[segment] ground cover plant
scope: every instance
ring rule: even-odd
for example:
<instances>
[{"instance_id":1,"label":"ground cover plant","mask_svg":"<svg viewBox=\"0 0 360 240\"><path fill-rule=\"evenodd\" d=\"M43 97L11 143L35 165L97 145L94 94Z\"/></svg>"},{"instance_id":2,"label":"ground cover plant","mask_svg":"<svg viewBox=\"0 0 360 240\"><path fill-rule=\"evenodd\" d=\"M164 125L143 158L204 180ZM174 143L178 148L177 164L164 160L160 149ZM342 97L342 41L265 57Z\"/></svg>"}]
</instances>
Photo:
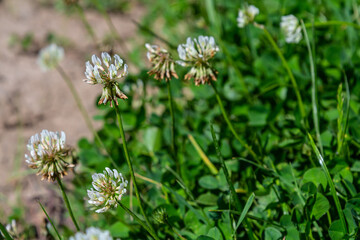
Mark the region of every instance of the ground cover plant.
<instances>
[{"instance_id":1,"label":"ground cover plant","mask_svg":"<svg viewBox=\"0 0 360 240\"><path fill-rule=\"evenodd\" d=\"M358 46L360 26L359 6L356 1L286 1L271 0L242 2L230 1L142 1L149 10L142 21L135 20L145 41L133 50L127 59L115 52L105 44L109 39L98 39L82 12L92 6L102 13L110 28L112 24L107 12L115 8L112 0L103 5L96 1L58 1L62 11L72 8L77 10L97 49L84 60L84 73L84 83L103 90L95 101L101 113L93 118L86 112L69 75L61 66L61 61L67 57L59 43L53 43L40 51L38 61L41 68L47 71L58 71L60 76L67 84L88 127L93 134L91 139L80 139L77 146L67 146L66 134L59 129L44 130L30 138L27 147L26 162L44 181L37 184L52 184L58 188L67 210L64 214L72 220L61 226L46 211L46 202L39 202L39 211L43 211L48 221L45 231L47 239L270 239L359 239L360 203L359 161L360 131L360 86L359 79L360 53ZM20 232L15 221L10 217L0 225L0 239L35 239L25 222ZM140 70L135 74L128 70L128 62L134 62ZM112 39L121 43L121 36L112 31ZM101 129L95 129L92 125L94 120L101 121ZM72 181L64 184L63 178L68 178Z\"/></svg>"}]
</instances>

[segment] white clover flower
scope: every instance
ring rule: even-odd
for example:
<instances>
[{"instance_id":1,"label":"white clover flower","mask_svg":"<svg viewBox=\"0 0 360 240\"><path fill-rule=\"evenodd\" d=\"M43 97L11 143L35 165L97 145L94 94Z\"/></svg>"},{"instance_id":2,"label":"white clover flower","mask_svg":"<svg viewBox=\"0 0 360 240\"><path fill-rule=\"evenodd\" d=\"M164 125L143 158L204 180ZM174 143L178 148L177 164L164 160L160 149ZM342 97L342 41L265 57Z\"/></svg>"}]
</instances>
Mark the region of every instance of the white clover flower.
<instances>
[{"instance_id":1,"label":"white clover flower","mask_svg":"<svg viewBox=\"0 0 360 240\"><path fill-rule=\"evenodd\" d=\"M73 167L72 161L73 161L72 149L65 146L66 137L64 132L59 133L57 132L52 132L47 130L43 130L40 135L36 134L31 137L28 142L27 147L30 153L30 155L25 154L26 161L29 165L29 167L34 169L38 169L37 175L43 175L41 180L46 179L54 181L58 176L62 177L67 174L67 169Z\"/></svg>"},{"instance_id":2,"label":"white clover flower","mask_svg":"<svg viewBox=\"0 0 360 240\"><path fill-rule=\"evenodd\" d=\"M11 223L7 224L5 228L6 228L6 230L12 238L17 239L19 235L19 233L17 227L16 220L12 219ZM0 236L4 236L1 232L0 230Z\"/></svg>"},{"instance_id":3,"label":"white clover flower","mask_svg":"<svg viewBox=\"0 0 360 240\"><path fill-rule=\"evenodd\" d=\"M106 167L104 173L96 173L91 176L93 180L92 184L94 188L87 191L88 195L90 199L88 202L89 204L94 205L94 210L95 208L97 213L105 212L111 208L116 208L118 204L122 197L126 193L126 189L128 181L123 178L122 174L115 169L112 170Z\"/></svg>"},{"instance_id":4,"label":"white clover flower","mask_svg":"<svg viewBox=\"0 0 360 240\"><path fill-rule=\"evenodd\" d=\"M299 43L302 38L301 26L299 24L299 20L293 15L287 15L281 17L281 21L280 26L282 30L285 35L285 41L288 43Z\"/></svg>"},{"instance_id":5,"label":"white clover flower","mask_svg":"<svg viewBox=\"0 0 360 240\"><path fill-rule=\"evenodd\" d=\"M127 99L127 97L124 93L120 91L117 80L118 80L124 77L128 74L128 68L127 64L123 64L123 61L116 53L113 57L113 62L111 56L106 52L101 53L102 61L95 55L92 56L92 65L89 60L86 63L86 69L85 74L86 78L84 82L94 85L95 84L103 84L103 92L98 104L106 104L109 100L112 107L112 101L114 100L118 106L117 98L123 99ZM124 70L121 73L120 70Z\"/></svg>"},{"instance_id":6,"label":"white clover flower","mask_svg":"<svg viewBox=\"0 0 360 240\"><path fill-rule=\"evenodd\" d=\"M40 50L37 61L39 65L42 70L47 71L56 68L61 60L64 58L64 49L61 47L53 43L46 47Z\"/></svg>"},{"instance_id":7,"label":"white clover flower","mask_svg":"<svg viewBox=\"0 0 360 240\"><path fill-rule=\"evenodd\" d=\"M178 53L181 60L176 62L182 66L192 66L191 70L184 76L186 80L194 78L195 82L195 85L205 84L206 83L210 84L210 79L216 82L216 76L217 72L212 68L209 62L219 50L218 46L216 45L213 37L203 36L199 36L198 38L193 40L189 37L187 40L186 44L180 44L178 47Z\"/></svg>"},{"instance_id":8,"label":"white clover flower","mask_svg":"<svg viewBox=\"0 0 360 240\"><path fill-rule=\"evenodd\" d=\"M113 240L113 239L110 234L110 232L106 230L102 230L98 228L92 227L90 227L86 229L86 233L78 232L73 236L68 239L71 240Z\"/></svg>"},{"instance_id":9,"label":"white clover flower","mask_svg":"<svg viewBox=\"0 0 360 240\"><path fill-rule=\"evenodd\" d=\"M238 19L237 17L238 26L239 28L243 28L246 25L254 21L255 17L255 16L259 14L259 9L252 5L248 6L244 6L246 7L244 9L240 9L238 13Z\"/></svg>"},{"instance_id":10,"label":"white clover flower","mask_svg":"<svg viewBox=\"0 0 360 240\"><path fill-rule=\"evenodd\" d=\"M155 75L155 79L159 80L164 79L167 81L171 80L171 76L172 77L178 78L174 66L174 61L171 56L169 52L167 50L156 45L151 45L147 43L146 42L145 46L148 50L147 55L148 60L152 63L153 67L148 73L150 75Z\"/></svg>"}]
</instances>

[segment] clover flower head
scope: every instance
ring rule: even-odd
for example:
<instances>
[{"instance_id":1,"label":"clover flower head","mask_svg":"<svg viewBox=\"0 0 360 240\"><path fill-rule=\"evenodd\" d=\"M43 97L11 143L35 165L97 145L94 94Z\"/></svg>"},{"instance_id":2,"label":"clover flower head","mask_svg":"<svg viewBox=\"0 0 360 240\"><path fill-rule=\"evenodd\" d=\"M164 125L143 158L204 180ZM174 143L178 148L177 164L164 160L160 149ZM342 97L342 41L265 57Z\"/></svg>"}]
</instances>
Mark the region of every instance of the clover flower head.
<instances>
[{"instance_id":1,"label":"clover flower head","mask_svg":"<svg viewBox=\"0 0 360 240\"><path fill-rule=\"evenodd\" d=\"M153 68L147 73L150 75L155 75L154 78L158 80L166 79L164 80L166 81L170 81L172 76L173 77L178 78L174 66L174 61L170 54L167 50L156 45L151 45L147 43L146 42L145 46L148 50L147 55L148 60L152 63Z\"/></svg>"},{"instance_id":2,"label":"clover flower head","mask_svg":"<svg viewBox=\"0 0 360 240\"><path fill-rule=\"evenodd\" d=\"M280 26L282 30L285 35L285 41L288 43L298 43L300 42L302 38L301 27L299 24L299 20L293 15L287 15L281 17L281 21Z\"/></svg>"},{"instance_id":3,"label":"clover flower head","mask_svg":"<svg viewBox=\"0 0 360 240\"><path fill-rule=\"evenodd\" d=\"M104 173L96 173L92 175L93 182L92 183L93 188L87 191L89 199L88 204L94 205L94 210L95 208L97 213L105 212L111 208L116 208L123 195L126 193L126 189L128 181L123 178L122 174L115 169L112 170L106 167Z\"/></svg>"},{"instance_id":4,"label":"clover flower head","mask_svg":"<svg viewBox=\"0 0 360 240\"><path fill-rule=\"evenodd\" d=\"M166 223L168 219L168 215L166 209L164 208L160 208L156 210L153 215L153 219L159 224L164 224Z\"/></svg>"},{"instance_id":5,"label":"clover flower head","mask_svg":"<svg viewBox=\"0 0 360 240\"><path fill-rule=\"evenodd\" d=\"M190 37L187 40L186 44L180 44L178 47L178 53L181 60L176 62L182 66L192 66L191 70L184 76L186 80L194 78L196 86L207 83L210 84L210 80L216 81L216 76L217 72L213 69L209 62L215 55L219 51L219 47L215 43L215 39L211 36L201 36L192 40Z\"/></svg>"},{"instance_id":6,"label":"clover flower head","mask_svg":"<svg viewBox=\"0 0 360 240\"><path fill-rule=\"evenodd\" d=\"M103 88L102 95L98 103L99 104L106 104L109 100L112 107L112 101L115 101L117 106L118 104L117 98L123 99L127 99L127 96L120 90L119 85L117 81L124 77L128 74L128 67L120 57L116 53L112 58L107 52L103 52L101 55L102 60L95 55L92 56L92 65L89 60L86 63L86 69L85 74L86 78L83 82L94 85L95 84L102 84Z\"/></svg>"},{"instance_id":7,"label":"clover flower head","mask_svg":"<svg viewBox=\"0 0 360 240\"><path fill-rule=\"evenodd\" d=\"M67 169L76 166L72 164L73 160L73 153L72 149L66 146L65 143L66 137L64 132L54 132L46 130L43 130L40 134L36 134L31 137L28 142L27 147L31 155L25 154L26 161L31 169L38 169L37 175L43 175L41 180L46 179L53 181L60 176L61 178L65 175L67 175Z\"/></svg>"},{"instance_id":8,"label":"clover flower head","mask_svg":"<svg viewBox=\"0 0 360 240\"><path fill-rule=\"evenodd\" d=\"M238 27L241 28L242 28L246 25L254 21L255 17L255 16L259 14L259 9L256 7L252 5L248 6L244 6L246 7L244 9L240 9L238 13L238 19L237 17Z\"/></svg>"},{"instance_id":9,"label":"clover flower head","mask_svg":"<svg viewBox=\"0 0 360 240\"><path fill-rule=\"evenodd\" d=\"M68 239L70 240L113 240L113 238L111 236L109 231L105 230L105 231L95 227L90 227L88 228L87 228L85 233L79 232L78 232L73 236Z\"/></svg>"},{"instance_id":10,"label":"clover flower head","mask_svg":"<svg viewBox=\"0 0 360 240\"><path fill-rule=\"evenodd\" d=\"M55 68L58 66L60 61L64 58L64 49L61 47L53 43L46 47L40 50L37 61L40 67L43 71L47 71Z\"/></svg>"}]
</instances>

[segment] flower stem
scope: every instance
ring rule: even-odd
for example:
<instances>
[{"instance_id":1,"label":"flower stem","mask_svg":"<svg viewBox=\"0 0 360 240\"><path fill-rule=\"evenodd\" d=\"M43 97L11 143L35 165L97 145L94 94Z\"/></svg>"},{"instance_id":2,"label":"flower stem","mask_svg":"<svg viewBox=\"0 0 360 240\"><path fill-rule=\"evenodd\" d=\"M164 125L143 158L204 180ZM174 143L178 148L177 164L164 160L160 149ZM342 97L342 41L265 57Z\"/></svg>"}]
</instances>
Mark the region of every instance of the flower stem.
<instances>
[{"instance_id":1,"label":"flower stem","mask_svg":"<svg viewBox=\"0 0 360 240\"><path fill-rule=\"evenodd\" d=\"M122 208L132 217L145 229L146 229L153 238L157 240L159 239L155 233L153 229L149 228L149 226L145 223L134 213L124 205L118 200L117 201L117 202L120 206Z\"/></svg>"},{"instance_id":2,"label":"flower stem","mask_svg":"<svg viewBox=\"0 0 360 240\"><path fill-rule=\"evenodd\" d=\"M125 156L129 169L131 177L133 180L135 192L137 199L139 203L140 210L147 224L151 230L151 231L155 232L147 216L144 211L139 193L137 184L133 168L128 151L127 145L123 128L122 119L121 114L117 105L116 104L115 100L113 100L114 107L116 112L118 122L120 133L123 143L122 143Z\"/></svg>"},{"instance_id":3,"label":"flower stem","mask_svg":"<svg viewBox=\"0 0 360 240\"><path fill-rule=\"evenodd\" d=\"M168 97L170 111L171 117L171 133L172 149L174 160L175 160L176 168L177 173L180 174L180 165L179 160L177 154L177 149L175 139L175 126L174 107L172 94L170 81L167 81Z\"/></svg>"},{"instance_id":4,"label":"flower stem","mask_svg":"<svg viewBox=\"0 0 360 240\"><path fill-rule=\"evenodd\" d=\"M76 7L78 11L80 17L88 33L92 39L95 44L97 48L99 48L98 41L93 29L91 25L86 18L84 11L84 9L78 4L76 4Z\"/></svg>"},{"instance_id":5,"label":"flower stem","mask_svg":"<svg viewBox=\"0 0 360 240\"><path fill-rule=\"evenodd\" d=\"M59 176L57 176L57 181L62 193L63 197L64 200L67 208L74 224L78 232L79 230L80 232L80 229L72 211L70 203L67 196L65 192L65 190L62 184L62 182Z\"/></svg>"},{"instance_id":6,"label":"flower stem","mask_svg":"<svg viewBox=\"0 0 360 240\"><path fill-rule=\"evenodd\" d=\"M274 49L278 55L282 62L288 74L294 89L298 103L300 111L301 116L303 121L306 127L306 114L304 106L299 89L297 83L291 70L286 60L277 44L275 42L271 35L266 28L262 25L255 25L259 28L263 30L267 38Z\"/></svg>"},{"instance_id":7,"label":"flower stem","mask_svg":"<svg viewBox=\"0 0 360 240\"><path fill-rule=\"evenodd\" d=\"M60 240L62 239L58 231L57 230L57 229L54 224L52 220L49 216L46 210L43 206L39 200L38 202L39 204L45 214L47 218L51 224L53 228L59 239Z\"/></svg>"},{"instance_id":8,"label":"flower stem","mask_svg":"<svg viewBox=\"0 0 360 240\"><path fill-rule=\"evenodd\" d=\"M213 88L219 105L223 116L228 126L235 137L249 152L254 159L255 160L261 165L261 163L257 156L250 146L243 140L242 140L236 132L230 120L229 119L227 114L224 108L222 101L218 92L213 82L211 85Z\"/></svg>"},{"instance_id":9,"label":"flower stem","mask_svg":"<svg viewBox=\"0 0 360 240\"><path fill-rule=\"evenodd\" d=\"M220 160L222 168L228 184L229 186L230 192L236 207L237 211L242 212L243 208L235 190L234 186L232 182L228 171L224 160L221 154L219 145L217 141L215 133L212 124L210 124L210 127L213 140L218 158ZM251 239L255 239L254 236L251 226L245 217L244 221L245 225L248 229L247 233L250 240Z\"/></svg>"},{"instance_id":10,"label":"flower stem","mask_svg":"<svg viewBox=\"0 0 360 240\"><path fill-rule=\"evenodd\" d=\"M89 130L91 131L95 138L101 146L105 151L110 160L114 167L118 168L118 166L109 153L100 137L99 136L92 123L90 117L87 112L83 104L75 87L69 77L65 72L60 65L56 68L66 83L77 105L77 106L81 113L84 119Z\"/></svg>"}]
</instances>

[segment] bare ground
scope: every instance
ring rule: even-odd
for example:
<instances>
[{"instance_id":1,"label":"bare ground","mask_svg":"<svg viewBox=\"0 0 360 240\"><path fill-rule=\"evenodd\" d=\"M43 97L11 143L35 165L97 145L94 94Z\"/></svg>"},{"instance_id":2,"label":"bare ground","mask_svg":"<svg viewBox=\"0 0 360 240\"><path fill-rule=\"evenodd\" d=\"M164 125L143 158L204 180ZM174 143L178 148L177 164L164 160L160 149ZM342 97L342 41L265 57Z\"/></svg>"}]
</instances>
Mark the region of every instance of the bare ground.
<instances>
[{"instance_id":1,"label":"bare ground","mask_svg":"<svg viewBox=\"0 0 360 240\"><path fill-rule=\"evenodd\" d=\"M23 206L27 223L39 226L43 226L44 216L35 199L40 198L52 212L56 210L56 202L61 201L57 195L55 185L47 182L41 182L39 177L35 176L33 171L29 171L23 157L26 150L26 144L29 137L43 129L54 131L65 131L68 143L74 146L81 137L92 137L65 83L57 71L42 72L36 62L38 50L46 45L45 40L49 31L69 40L71 46L65 49L65 58L61 63L78 91L88 113L92 116L97 113L94 103L96 96L101 93L101 88L97 86L91 86L81 82L84 77L85 61L91 54L95 53L99 54L86 31L80 19L75 15L67 16L51 7L45 6L34 0L2 0L0 4L0 161L0 221L5 222L14 207ZM144 12L143 8L137 4L132 4L129 11L125 14L112 14L111 18L116 28L124 40L127 48L131 48L131 44L136 38L137 27L131 22L131 18L139 20ZM100 38L109 32L106 22L96 11L86 11L86 17L95 29L96 35ZM29 32L33 34L34 43L30 51L24 52L17 46L9 48L9 42L12 34L23 36ZM126 58L125 54L118 45L114 50Z\"/></svg>"}]
</instances>

